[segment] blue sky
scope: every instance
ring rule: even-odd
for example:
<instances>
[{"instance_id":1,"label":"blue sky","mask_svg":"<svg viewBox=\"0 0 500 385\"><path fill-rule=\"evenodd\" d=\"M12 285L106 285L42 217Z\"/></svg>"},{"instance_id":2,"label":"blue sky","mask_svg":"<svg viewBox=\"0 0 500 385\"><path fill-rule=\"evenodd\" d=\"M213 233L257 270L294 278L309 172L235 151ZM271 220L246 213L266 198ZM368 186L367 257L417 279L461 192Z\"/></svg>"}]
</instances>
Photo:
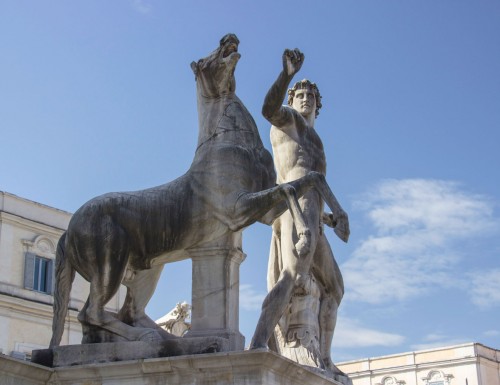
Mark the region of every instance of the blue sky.
<instances>
[{"instance_id":1,"label":"blue sky","mask_svg":"<svg viewBox=\"0 0 500 385\"><path fill-rule=\"evenodd\" d=\"M186 172L194 155L197 133L195 82L189 64L213 51L222 35L232 31L239 36L241 58L236 71L237 93L256 120L266 147L270 150L269 125L260 114L263 97L281 69L282 50L298 47L306 54L305 63L296 80L307 77L317 83L323 96L323 108L316 124L327 154L329 184L350 216L352 234L347 246L330 232L328 236L344 276L346 292L340 311L333 351L334 360L340 361L473 341L500 348L500 211L500 150L500 2L496 0L381 1L202 1L166 2L153 0L119 1L0 1L0 190L72 212L89 199L104 192L136 190L162 184ZM244 231L244 247L247 257L241 268L241 298L240 327L249 343L265 293L270 227L255 225ZM147 312L157 319L182 300L190 301L190 261L167 265Z\"/></svg>"}]
</instances>

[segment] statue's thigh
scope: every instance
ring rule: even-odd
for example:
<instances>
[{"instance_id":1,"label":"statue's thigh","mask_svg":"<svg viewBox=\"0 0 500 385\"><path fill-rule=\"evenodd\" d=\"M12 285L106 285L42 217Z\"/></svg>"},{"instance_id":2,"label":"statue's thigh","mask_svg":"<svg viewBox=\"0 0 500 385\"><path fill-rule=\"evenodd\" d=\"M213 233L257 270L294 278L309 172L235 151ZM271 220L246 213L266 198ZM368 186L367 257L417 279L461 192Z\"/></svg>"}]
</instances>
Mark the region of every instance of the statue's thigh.
<instances>
[{"instance_id":1,"label":"statue's thigh","mask_svg":"<svg viewBox=\"0 0 500 385\"><path fill-rule=\"evenodd\" d=\"M288 270L294 272L296 271L298 262L298 256L294 245L298 242L298 238L296 230L294 224L293 219L288 209L280 218L280 248L281 266L281 270Z\"/></svg>"},{"instance_id":2,"label":"statue's thigh","mask_svg":"<svg viewBox=\"0 0 500 385\"><path fill-rule=\"evenodd\" d=\"M338 265L335 259L327 238L323 235L321 235L318 240L314 254L313 265L314 275L326 289L328 293L332 293L337 298L339 302L343 295L344 289L343 279Z\"/></svg>"}]
</instances>

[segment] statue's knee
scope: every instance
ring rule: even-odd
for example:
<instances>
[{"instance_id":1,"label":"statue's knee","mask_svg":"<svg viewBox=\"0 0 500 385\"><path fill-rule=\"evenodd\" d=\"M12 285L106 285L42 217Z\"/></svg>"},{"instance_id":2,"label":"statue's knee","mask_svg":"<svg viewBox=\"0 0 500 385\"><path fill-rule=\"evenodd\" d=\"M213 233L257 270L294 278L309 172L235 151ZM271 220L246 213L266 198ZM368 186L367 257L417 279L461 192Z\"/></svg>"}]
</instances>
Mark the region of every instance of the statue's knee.
<instances>
[{"instance_id":1,"label":"statue's knee","mask_svg":"<svg viewBox=\"0 0 500 385\"><path fill-rule=\"evenodd\" d=\"M294 283L296 279L297 273L294 269L283 269L280 274L279 281L282 282L284 283L282 284L292 284Z\"/></svg>"},{"instance_id":2,"label":"statue's knee","mask_svg":"<svg viewBox=\"0 0 500 385\"><path fill-rule=\"evenodd\" d=\"M306 287L310 278L309 274L297 273L295 276L293 283L296 290L298 289L303 290L305 290Z\"/></svg>"},{"instance_id":3,"label":"statue's knee","mask_svg":"<svg viewBox=\"0 0 500 385\"><path fill-rule=\"evenodd\" d=\"M324 175L319 172L315 171L310 171L308 174L309 177L315 179L322 181L326 179L325 178Z\"/></svg>"},{"instance_id":4,"label":"statue's knee","mask_svg":"<svg viewBox=\"0 0 500 385\"><path fill-rule=\"evenodd\" d=\"M286 183L281 185L281 190L285 197L288 197L296 195L296 191L294 187L291 185Z\"/></svg>"}]
</instances>

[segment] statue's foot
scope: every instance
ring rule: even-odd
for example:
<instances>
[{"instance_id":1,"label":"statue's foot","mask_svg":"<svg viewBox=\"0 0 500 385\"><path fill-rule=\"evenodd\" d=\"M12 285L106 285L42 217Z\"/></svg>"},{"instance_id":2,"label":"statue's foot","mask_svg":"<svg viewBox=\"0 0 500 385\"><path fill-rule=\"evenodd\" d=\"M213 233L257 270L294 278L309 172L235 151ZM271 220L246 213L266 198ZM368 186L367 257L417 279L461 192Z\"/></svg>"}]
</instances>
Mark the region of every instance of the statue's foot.
<instances>
[{"instance_id":1,"label":"statue's foot","mask_svg":"<svg viewBox=\"0 0 500 385\"><path fill-rule=\"evenodd\" d=\"M311 232L308 230L306 230L300 233L299 234L299 239L297 243L295 244L295 248L297 252L299 257L303 257L307 255L309 253L311 245Z\"/></svg>"},{"instance_id":2,"label":"statue's foot","mask_svg":"<svg viewBox=\"0 0 500 385\"><path fill-rule=\"evenodd\" d=\"M253 337L249 347L249 350L262 349L268 349L268 347L267 343L264 342L259 340L260 339Z\"/></svg>"},{"instance_id":3,"label":"statue's foot","mask_svg":"<svg viewBox=\"0 0 500 385\"><path fill-rule=\"evenodd\" d=\"M331 378L332 378L344 385L352 385L352 380L334 364L330 358L327 358L323 360L323 361L325 365L325 369Z\"/></svg>"}]
</instances>

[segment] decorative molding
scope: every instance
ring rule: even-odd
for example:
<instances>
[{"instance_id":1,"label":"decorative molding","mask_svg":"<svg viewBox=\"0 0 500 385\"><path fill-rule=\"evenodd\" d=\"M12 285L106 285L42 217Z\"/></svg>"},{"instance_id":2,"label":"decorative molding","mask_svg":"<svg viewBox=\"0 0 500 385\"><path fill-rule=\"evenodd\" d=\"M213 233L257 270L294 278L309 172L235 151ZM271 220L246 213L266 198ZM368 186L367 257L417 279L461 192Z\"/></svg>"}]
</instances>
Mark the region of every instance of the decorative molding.
<instances>
[{"instance_id":1,"label":"decorative molding","mask_svg":"<svg viewBox=\"0 0 500 385\"><path fill-rule=\"evenodd\" d=\"M39 256L51 259L55 258L56 245L56 241L50 238L45 235L38 235L32 240L21 240L25 248L25 252L32 253Z\"/></svg>"},{"instance_id":2,"label":"decorative molding","mask_svg":"<svg viewBox=\"0 0 500 385\"><path fill-rule=\"evenodd\" d=\"M425 385L430 385L435 383L441 383L444 385L448 385L450 384L450 380L454 377L452 374L446 374L442 371L436 370L431 370L426 377L422 377L422 381L423 380Z\"/></svg>"},{"instance_id":3,"label":"decorative molding","mask_svg":"<svg viewBox=\"0 0 500 385\"><path fill-rule=\"evenodd\" d=\"M377 385L405 385L406 383L405 381L401 380L397 380L396 377L392 376L386 376L384 377L383 377L381 382L379 383L374 384Z\"/></svg>"}]
</instances>

